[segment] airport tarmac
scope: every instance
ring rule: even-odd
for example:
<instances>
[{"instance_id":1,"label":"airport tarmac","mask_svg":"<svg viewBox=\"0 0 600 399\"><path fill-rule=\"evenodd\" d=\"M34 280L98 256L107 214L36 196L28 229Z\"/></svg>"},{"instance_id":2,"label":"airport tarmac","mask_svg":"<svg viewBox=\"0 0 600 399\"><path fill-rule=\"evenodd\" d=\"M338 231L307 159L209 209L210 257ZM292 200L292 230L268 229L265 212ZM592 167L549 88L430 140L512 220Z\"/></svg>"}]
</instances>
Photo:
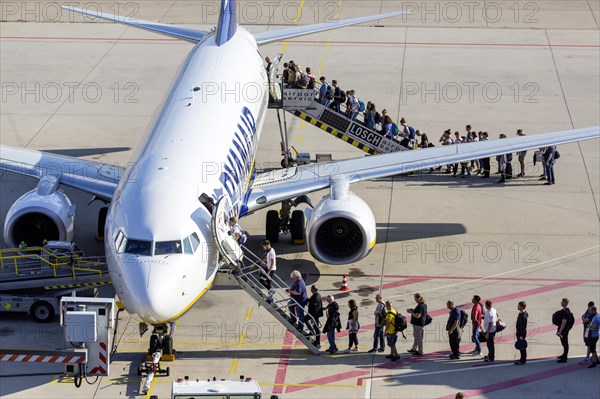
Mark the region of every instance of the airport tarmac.
<instances>
[{"instance_id":1,"label":"airport tarmac","mask_svg":"<svg viewBox=\"0 0 600 399\"><path fill-rule=\"evenodd\" d=\"M545 186L538 179L542 169L527 155L526 177L496 185L496 179L456 178L440 173L403 176L353 184L351 189L371 206L377 222L377 243L369 257L348 266L328 266L312 260L305 246L292 246L284 235L276 245L279 274L285 279L294 268L304 273L308 284L318 284L321 293L337 295L345 319L348 298L358 300L361 324L359 353L314 356L240 288L215 287L178 321L175 339L178 359L170 365L172 376L155 379L150 394L165 398L170 396L170 382L177 377L234 379L243 374L259 381L264 392L286 398L445 398L463 390L467 397L504 398L599 398L600 387L599 368L591 370L578 364L585 354L580 323L572 331L569 363L554 363L562 349L550 317L565 296L578 319L590 300L600 303L600 163L599 140L559 146L561 157L556 166L557 185ZM501 132L513 136L519 127L529 134L600 125L600 6L591 0L375 2L345 1L333 2L240 2L241 23L250 23L250 31L264 31L271 11L273 28L288 24L317 22L338 11L341 19L411 7L412 15L309 36L261 47L263 56L284 52L286 58L355 90L361 99L375 101L379 110L386 108L395 120L402 116L436 143L443 129L463 132L466 123L496 139ZM0 1L1 143L52 151L105 162L126 164L191 44L110 23L84 22L82 18L59 12L54 2L12 2ZM61 366L0 363L0 396L8 398L137 398L142 384L135 371L147 347L148 335L139 338L135 316L121 313L117 352L113 357L109 376L75 388L71 380L60 378ZM473 293L491 300L508 327L497 339L495 364L484 363L482 358L466 355L451 361L445 326L449 298L467 310ZM425 356L416 359L406 352L412 342L412 330L406 330L407 340L399 340L400 361L390 362L381 354L367 354L372 344L374 297L379 291L401 311L414 306L413 292L424 294L433 322L425 331ZM211 10L215 3L142 1L129 3L97 2L92 6L108 13L130 13L137 18L209 29L217 21ZM25 317L2 314L0 321L1 348L65 349L58 323L36 325ZM287 114L290 143L301 152L332 154L334 160L364 156L362 152ZM102 254L102 245L94 241L98 203L87 205L91 196L65 189L77 206L76 240L88 254ZM258 171L277 167L281 159L276 113L269 110L257 158ZM529 314L529 360L526 366L515 366L514 327L517 301L526 300ZM36 185L33 180L3 174L0 215L2 223L12 202ZM264 210L240 221L251 234L249 245L257 250L264 235ZM467 325L460 351L472 351ZM348 274L349 294L339 291L343 272ZM337 346L344 349L348 334L340 333ZM310 194L316 202L325 192Z\"/></svg>"}]
</instances>

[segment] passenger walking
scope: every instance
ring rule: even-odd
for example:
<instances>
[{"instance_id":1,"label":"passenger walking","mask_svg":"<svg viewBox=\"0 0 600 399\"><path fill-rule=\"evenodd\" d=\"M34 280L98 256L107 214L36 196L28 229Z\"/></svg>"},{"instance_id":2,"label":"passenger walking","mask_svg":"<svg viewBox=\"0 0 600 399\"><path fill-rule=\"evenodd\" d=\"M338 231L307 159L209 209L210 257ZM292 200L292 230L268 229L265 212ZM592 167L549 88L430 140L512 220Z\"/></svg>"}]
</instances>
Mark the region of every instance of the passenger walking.
<instances>
[{"instance_id":1,"label":"passenger walking","mask_svg":"<svg viewBox=\"0 0 600 399\"><path fill-rule=\"evenodd\" d=\"M490 164L490 157L480 158L481 170L482 168L481 173L483 174L482 178L489 178L490 176L491 165ZM488 141L488 134L487 132L483 132L479 141Z\"/></svg>"},{"instance_id":2,"label":"passenger walking","mask_svg":"<svg viewBox=\"0 0 600 399\"><path fill-rule=\"evenodd\" d=\"M450 347L452 354L448 356L451 359L460 359L459 345L460 341L460 324L461 314L459 309L455 306L454 302L449 300L447 303L447 307L450 311L449 316L446 327L446 331L448 332Z\"/></svg>"},{"instance_id":3,"label":"passenger walking","mask_svg":"<svg viewBox=\"0 0 600 399\"><path fill-rule=\"evenodd\" d=\"M386 310L387 310L385 322L385 331L387 343L390 348L390 355L385 357L393 361L400 359L396 348L397 336L397 332L395 328L395 319L397 314L396 310L392 308L390 301L386 301L385 304Z\"/></svg>"},{"instance_id":4,"label":"passenger walking","mask_svg":"<svg viewBox=\"0 0 600 399\"><path fill-rule=\"evenodd\" d=\"M354 299L348 301L348 305L350 309L348 316L347 329L349 333L349 340L348 349L346 349L345 353L356 352L359 350L358 345L358 341L357 334L360 327L358 319L359 314L357 305Z\"/></svg>"},{"instance_id":5,"label":"passenger walking","mask_svg":"<svg viewBox=\"0 0 600 399\"><path fill-rule=\"evenodd\" d=\"M355 94L355 90L351 90L347 92L346 92L348 99L347 98L347 103L346 116L350 119L355 121L359 113L359 109L360 105L357 98Z\"/></svg>"},{"instance_id":6,"label":"passenger walking","mask_svg":"<svg viewBox=\"0 0 600 399\"><path fill-rule=\"evenodd\" d=\"M320 84L318 102L327 107L330 105L332 99L331 94L333 91L330 87L329 83L326 82L326 78L322 75L319 80Z\"/></svg>"},{"instance_id":7,"label":"passenger walking","mask_svg":"<svg viewBox=\"0 0 600 399\"><path fill-rule=\"evenodd\" d=\"M525 151L521 151L517 153L518 155L518 159L520 167L520 173L516 176L519 177L524 177L525 175L525 158L527 153L526 149ZM522 129L518 129L516 133L517 135L521 137L526 136Z\"/></svg>"},{"instance_id":8,"label":"passenger walking","mask_svg":"<svg viewBox=\"0 0 600 399\"><path fill-rule=\"evenodd\" d=\"M322 299L318 289L317 285L313 284L311 287L311 292L312 294L308 301L308 314L311 316L306 323L309 330L314 337L312 343L320 350L320 338L321 333L320 328L320 323L319 319L323 316L323 308Z\"/></svg>"},{"instance_id":9,"label":"passenger walking","mask_svg":"<svg viewBox=\"0 0 600 399\"><path fill-rule=\"evenodd\" d=\"M332 354L338 352L338 349L335 342L335 330L338 329L340 315L339 312L339 306L332 295L328 295L326 300L328 304L326 308L326 317L327 315L326 323L324 327L324 331L327 335L328 340L329 344L328 352Z\"/></svg>"},{"instance_id":10,"label":"passenger walking","mask_svg":"<svg viewBox=\"0 0 600 399\"><path fill-rule=\"evenodd\" d=\"M588 364L592 361L590 357L591 355L589 344L589 334L586 338L586 332L588 332L588 328L593 316L591 312L591 308L595 306L594 302L590 301L587 308L585 312L581 317L583 325L583 339L587 349L586 358L581 361L580 360L580 364Z\"/></svg>"},{"instance_id":11,"label":"passenger walking","mask_svg":"<svg viewBox=\"0 0 600 399\"><path fill-rule=\"evenodd\" d=\"M492 300L486 300L485 305L486 310L484 318L485 334L487 347L488 351L488 355L484 359L485 362L495 362L495 351L494 340L496 332L496 325L498 321L498 318L496 309L492 307Z\"/></svg>"},{"instance_id":12,"label":"passenger walking","mask_svg":"<svg viewBox=\"0 0 600 399\"><path fill-rule=\"evenodd\" d=\"M270 240L266 240L262 242L262 246L264 251L264 255L261 259L261 263L265 264L264 277L260 280L268 291L270 299L275 292L275 291L272 287L271 281L275 276L277 268L276 263L276 255L275 251L271 246Z\"/></svg>"},{"instance_id":13,"label":"passenger walking","mask_svg":"<svg viewBox=\"0 0 600 399\"><path fill-rule=\"evenodd\" d=\"M300 272L295 270L289 275L293 280L292 286L286 290L289 294L291 298L288 304L288 309L293 323L297 323L296 326L299 331L303 331L304 325L304 306L306 306L308 299L305 283Z\"/></svg>"},{"instance_id":14,"label":"passenger walking","mask_svg":"<svg viewBox=\"0 0 600 399\"><path fill-rule=\"evenodd\" d=\"M518 304L517 308L519 312L517 318L515 329L516 329L516 338L517 342L516 345L519 349L520 353L520 360L515 361L515 365L523 365L526 363L527 355L526 347L527 347L526 337L527 333L528 313L525 309L526 309L526 302L521 300Z\"/></svg>"},{"instance_id":15,"label":"passenger walking","mask_svg":"<svg viewBox=\"0 0 600 399\"><path fill-rule=\"evenodd\" d=\"M561 305L562 309L555 313L559 322L553 324L558 324L557 332L556 334L560 339L561 344L563 348L563 354L557 357L558 359L557 363L566 363L567 361L569 349L568 335L573 322L574 322L574 318L568 306L569 302L568 298L563 298L561 301Z\"/></svg>"},{"instance_id":16,"label":"passenger walking","mask_svg":"<svg viewBox=\"0 0 600 399\"><path fill-rule=\"evenodd\" d=\"M473 306L471 310L472 334L472 340L475 344L475 349L470 353L476 356L481 356L481 351L480 336L482 329L483 307L481 303L481 299L479 295L474 295L472 299Z\"/></svg>"},{"instance_id":17,"label":"passenger walking","mask_svg":"<svg viewBox=\"0 0 600 399\"><path fill-rule=\"evenodd\" d=\"M247 240L247 236L241 228L239 224L237 222L237 218L235 217L230 217L229 220L230 231L229 233L239 245L241 245L245 244Z\"/></svg>"},{"instance_id":18,"label":"passenger walking","mask_svg":"<svg viewBox=\"0 0 600 399\"><path fill-rule=\"evenodd\" d=\"M346 95L344 91L338 86L337 80L332 80L331 83L334 88L334 94L333 101L329 107L333 109L340 114L341 110L340 106L346 102Z\"/></svg>"},{"instance_id":19,"label":"passenger walking","mask_svg":"<svg viewBox=\"0 0 600 399\"><path fill-rule=\"evenodd\" d=\"M423 345L424 331L427 314L427 305L424 298L420 293L416 293L413 298L418 305L413 309L407 309L407 311L411 316L410 324L413 326L413 337L414 339L412 348L407 351L417 356L423 356Z\"/></svg>"},{"instance_id":20,"label":"passenger walking","mask_svg":"<svg viewBox=\"0 0 600 399\"><path fill-rule=\"evenodd\" d=\"M555 184L555 179L554 168L556 153L556 146L551 145L545 148L544 158L544 162L546 174L546 181L545 185Z\"/></svg>"},{"instance_id":21,"label":"passenger walking","mask_svg":"<svg viewBox=\"0 0 600 399\"><path fill-rule=\"evenodd\" d=\"M589 325L588 329L589 341L589 345L591 356L591 363L587 368L596 368L599 363L597 352L597 344L599 339L600 325L600 317L595 306L591 306L591 312L593 317Z\"/></svg>"},{"instance_id":22,"label":"passenger walking","mask_svg":"<svg viewBox=\"0 0 600 399\"><path fill-rule=\"evenodd\" d=\"M381 352L385 351L384 336L384 332L383 330L385 322L385 305L382 298L381 294L377 294L375 298L377 303L376 308L374 312L375 320L374 324L373 343L372 349L367 352L372 353L376 351ZM379 343L379 350L378 348Z\"/></svg>"}]
</instances>

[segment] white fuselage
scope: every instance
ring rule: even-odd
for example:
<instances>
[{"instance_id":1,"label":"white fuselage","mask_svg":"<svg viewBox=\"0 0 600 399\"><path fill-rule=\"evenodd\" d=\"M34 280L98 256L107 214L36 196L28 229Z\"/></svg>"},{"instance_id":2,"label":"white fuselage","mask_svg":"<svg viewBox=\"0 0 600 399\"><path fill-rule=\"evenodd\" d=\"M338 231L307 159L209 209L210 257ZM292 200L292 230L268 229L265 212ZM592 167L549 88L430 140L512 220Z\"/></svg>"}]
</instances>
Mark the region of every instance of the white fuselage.
<instances>
[{"instance_id":1,"label":"white fuselage","mask_svg":"<svg viewBox=\"0 0 600 399\"><path fill-rule=\"evenodd\" d=\"M117 293L129 312L138 314L143 321L154 324L175 320L191 307L210 287L215 277L218 255L211 232L211 215L198 198L204 193L216 201L225 196L230 204L227 213L237 216L243 209L244 197L250 186L258 140L268 105L268 84L265 70L254 37L239 26L235 36L222 46L216 46L212 33L196 45L182 65L163 104L159 109L129 167L119 183L109 210L105 231L105 246L111 278ZM174 253L164 253L158 246L167 247L178 241L184 248ZM140 251L140 242L151 246ZM195 233L199 243L190 238Z\"/></svg>"}]
</instances>

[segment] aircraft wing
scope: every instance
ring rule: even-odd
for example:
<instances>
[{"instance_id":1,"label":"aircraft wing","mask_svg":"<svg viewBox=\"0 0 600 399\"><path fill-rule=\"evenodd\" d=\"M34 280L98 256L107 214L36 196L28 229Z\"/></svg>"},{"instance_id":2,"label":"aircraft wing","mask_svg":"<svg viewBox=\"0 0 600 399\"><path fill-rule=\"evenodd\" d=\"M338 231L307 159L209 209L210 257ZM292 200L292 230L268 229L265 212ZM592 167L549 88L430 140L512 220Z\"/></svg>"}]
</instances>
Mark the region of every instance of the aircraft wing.
<instances>
[{"instance_id":1,"label":"aircraft wing","mask_svg":"<svg viewBox=\"0 0 600 399\"><path fill-rule=\"evenodd\" d=\"M50 175L58 177L61 184L87 192L105 200L111 199L119 181L124 172L124 168L118 166L37 151L3 145L0 148L0 170L13 172L19 174L34 177L39 179L46 175Z\"/></svg>"},{"instance_id":2,"label":"aircraft wing","mask_svg":"<svg viewBox=\"0 0 600 399\"><path fill-rule=\"evenodd\" d=\"M306 165L262 174L256 177L247 201L247 212L252 212L287 199L329 187L331 183L331 178L346 174L350 183L379 178L465 161L549 146L596 138L600 137L600 126L589 128L563 131L495 140L469 143L378 155L324 163Z\"/></svg>"},{"instance_id":3,"label":"aircraft wing","mask_svg":"<svg viewBox=\"0 0 600 399\"><path fill-rule=\"evenodd\" d=\"M268 43L305 35L344 27L357 24L398 16L409 13L408 11L399 11L382 14L349 19L339 20L336 22L327 22L300 26L284 29L262 32L254 34L255 39L258 45L268 44Z\"/></svg>"},{"instance_id":4,"label":"aircraft wing","mask_svg":"<svg viewBox=\"0 0 600 399\"><path fill-rule=\"evenodd\" d=\"M123 24L129 26L142 29L169 36L189 41L195 43L200 42L206 34L206 32L196 29L161 23L136 19L130 17L108 14L89 10L79 9L74 7L62 6L63 9L73 12L92 17L99 18Z\"/></svg>"}]
</instances>

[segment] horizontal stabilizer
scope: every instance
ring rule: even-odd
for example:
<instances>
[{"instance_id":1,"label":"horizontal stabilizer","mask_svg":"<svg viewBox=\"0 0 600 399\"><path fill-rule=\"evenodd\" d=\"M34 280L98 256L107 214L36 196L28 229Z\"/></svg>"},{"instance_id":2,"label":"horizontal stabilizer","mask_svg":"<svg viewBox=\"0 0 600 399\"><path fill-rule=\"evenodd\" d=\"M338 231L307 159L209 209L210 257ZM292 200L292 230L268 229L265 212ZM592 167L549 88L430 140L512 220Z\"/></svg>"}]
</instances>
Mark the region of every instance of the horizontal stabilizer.
<instances>
[{"instance_id":1,"label":"horizontal stabilizer","mask_svg":"<svg viewBox=\"0 0 600 399\"><path fill-rule=\"evenodd\" d=\"M341 20L335 22L329 22L300 26L292 28L270 31L254 34L257 44L260 45L282 40L314 33L335 29L382 19L398 16L410 13L407 11L399 11L382 14Z\"/></svg>"},{"instance_id":2,"label":"horizontal stabilizer","mask_svg":"<svg viewBox=\"0 0 600 399\"><path fill-rule=\"evenodd\" d=\"M175 25L165 24L149 21L140 20L133 18L102 13L89 10L85 10L66 6L62 6L63 9L89 16L116 22L129 26L185 40L196 43L203 39L207 32L191 28L181 27Z\"/></svg>"}]
</instances>

